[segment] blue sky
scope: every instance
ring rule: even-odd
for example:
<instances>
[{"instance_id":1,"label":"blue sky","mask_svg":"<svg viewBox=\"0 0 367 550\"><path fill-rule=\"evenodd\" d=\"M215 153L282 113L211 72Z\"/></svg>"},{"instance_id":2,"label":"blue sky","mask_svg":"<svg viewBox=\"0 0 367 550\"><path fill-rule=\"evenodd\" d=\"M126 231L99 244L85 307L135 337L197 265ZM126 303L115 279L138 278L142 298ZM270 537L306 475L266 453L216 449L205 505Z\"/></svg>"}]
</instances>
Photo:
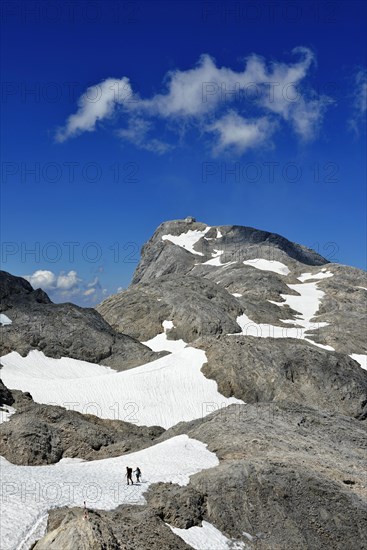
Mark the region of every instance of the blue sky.
<instances>
[{"instance_id":1,"label":"blue sky","mask_svg":"<svg viewBox=\"0 0 367 550\"><path fill-rule=\"evenodd\" d=\"M280 233L291 240L314 248L329 259L366 269L366 130L365 126L366 60L366 5L362 2L142 2L13 2L2 5L2 162L1 201L2 269L29 277L35 285L44 287L56 301L69 300L90 306L129 283L143 244L162 221L192 216L211 225L242 224Z\"/></svg>"}]
</instances>

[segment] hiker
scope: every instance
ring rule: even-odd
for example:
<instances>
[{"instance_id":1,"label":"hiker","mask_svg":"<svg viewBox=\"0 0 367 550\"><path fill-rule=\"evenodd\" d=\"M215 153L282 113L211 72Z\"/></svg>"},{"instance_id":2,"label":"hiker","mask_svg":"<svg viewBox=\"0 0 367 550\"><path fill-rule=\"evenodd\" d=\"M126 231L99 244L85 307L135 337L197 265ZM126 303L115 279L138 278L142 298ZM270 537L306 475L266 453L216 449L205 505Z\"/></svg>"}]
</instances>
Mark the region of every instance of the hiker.
<instances>
[{"instance_id":1,"label":"hiker","mask_svg":"<svg viewBox=\"0 0 367 550\"><path fill-rule=\"evenodd\" d=\"M129 486L129 482L130 480L132 485L133 485L132 472L132 468L128 467L126 467L126 472L125 476L127 477L127 483Z\"/></svg>"},{"instance_id":2,"label":"hiker","mask_svg":"<svg viewBox=\"0 0 367 550\"><path fill-rule=\"evenodd\" d=\"M138 484L140 481L141 475L141 471L139 467L136 467L136 470L134 472L136 476L136 480Z\"/></svg>"}]
</instances>

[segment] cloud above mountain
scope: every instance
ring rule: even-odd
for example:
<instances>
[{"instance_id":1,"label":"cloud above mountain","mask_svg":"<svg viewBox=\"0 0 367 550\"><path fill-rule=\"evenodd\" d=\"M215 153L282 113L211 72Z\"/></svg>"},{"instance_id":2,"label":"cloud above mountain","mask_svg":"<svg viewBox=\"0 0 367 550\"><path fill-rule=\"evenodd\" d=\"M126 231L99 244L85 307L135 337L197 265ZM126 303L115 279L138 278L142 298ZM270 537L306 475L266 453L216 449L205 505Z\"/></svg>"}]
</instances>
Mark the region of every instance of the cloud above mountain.
<instances>
[{"instance_id":1,"label":"cloud above mountain","mask_svg":"<svg viewBox=\"0 0 367 550\"><path fill-rule=\"evenodd\" d=\"M361 125L365 124L367 108L367 69L363 68L364 69L359 68L355 74L354 79L354 89L352 99L352 109L353 113L348 122L349 124L349 128L355 132L358 136Z\"/></svg>"},{"instance_id":2,"label":"cloud above mountain","mask_svg":"<svg viewBox=\"0 0 367 550\"><path fill-rule=\"evenodd\" d=\"M68 272L61 272L57 274L49 270L36 270L33 274L23 276L35 289L40 288L49 294L53 301L60 302L78 298L87 303L94 304L105 296L105 291L102 287L98 277L95 277L93 281L88 282L78 275L76 271L72 270Z\"/></svg>"},{"instance_id":3,"label":"cloud above mountain","mask_svg":"<svg viewBox=\"0 0 367 550\"><path fill-rule=\"evenodd\" d=\"M132 87L129 79L125 76L119 79L109 78L91 87L79 98L77 111L67 118L65 125L56 131L56 141L61 142L85 132L95 131L100 123L109 121L121 125L116 134L121 140L130 142L139 148L160 154L167 152L180 141L178 137L188 129L193 128L207 141L215 154L227 150L243 154L247 149L258 147L271 142L282 128L289 129L302 141L310 141L316 137L326 109L333 101L329 96L317 94L309 84L309 78L316 61L312 50L299 46L291 52L296 61L287 63L278 61L267 62L263 57L253 54L244 59L244 69L237 71L227 67L219 67L213 58L206 54L201 56L195 67L184 70L172 70L164 77L161 92L144 99ZM170 133L169 142L161 139L162 125L165 131Z\"/></svg>"}]
</instances>

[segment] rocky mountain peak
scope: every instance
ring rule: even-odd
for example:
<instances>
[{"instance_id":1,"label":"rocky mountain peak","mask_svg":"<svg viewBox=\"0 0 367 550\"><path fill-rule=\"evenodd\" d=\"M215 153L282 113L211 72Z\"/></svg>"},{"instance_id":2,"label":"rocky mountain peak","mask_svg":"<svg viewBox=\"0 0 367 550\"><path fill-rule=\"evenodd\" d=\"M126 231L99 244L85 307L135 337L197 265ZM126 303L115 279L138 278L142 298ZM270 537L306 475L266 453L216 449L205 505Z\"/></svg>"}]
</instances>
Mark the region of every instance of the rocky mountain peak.
<instances>
[{"instance_id":1,"label":"rocky mountain peak","mask_svg":"<svg viewBox=\"0 0 367 550\"><path fill-rule=\"evenodd\" d=\"M234 225L210 226L193 218L189 217L182 220L173 220L162 223L157 229L151 238L142 248L141 259L133 278L133 284L169 274L177 273L184 274L188 273L198 264L204 264L220 257L222 263L231 261L236 263L256 259L262 259L280 261L286 264L296 261L306 265L315 266L328 264L328 260L313 250L301 245L292 242L278 234L249 227Z\"/></svg>"}]
</instances>

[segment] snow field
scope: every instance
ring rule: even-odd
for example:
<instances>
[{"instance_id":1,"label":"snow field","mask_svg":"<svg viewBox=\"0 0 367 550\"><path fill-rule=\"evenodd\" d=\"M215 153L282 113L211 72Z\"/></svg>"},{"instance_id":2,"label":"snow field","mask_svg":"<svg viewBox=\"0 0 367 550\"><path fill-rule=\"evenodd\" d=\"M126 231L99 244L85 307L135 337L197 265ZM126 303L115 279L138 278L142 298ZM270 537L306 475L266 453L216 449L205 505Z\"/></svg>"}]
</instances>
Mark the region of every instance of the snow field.
<instances>
[{"instance_id":1,"label":"snow field","mask_svg":"<svg viewBox=\"0 0 367 550\"><path fill-rule=\"evenodd\" d=\"M182 339L178 340L169 340L167 336L167 331L171 330L174 326L172 321L166 321L163 321L162 325L164 329L164 332L159 334L150 340L141 343L147 346L154 351L168 351L172 353L178 352L185 348L188 345Z\"/></svg>"},{"instance_id":2,"label":"snow field","mask_svg":"<svg viewBox=\"0 0 367 550\"><path fill-rule=\"evenodd\" d=\"M196 550L244 550L248 547L241 541L237 541L228 538L224 535L216 528L208 522L202 520L202 526L195 526L188 529L184 529L176 528L168 524L172 531L189 545Z\"/></svg>"},{"instance_id":3,"label":"snow field","mask_svg":"<svg viewBox=\"0 0 367 550\"><path fill-rule=\"evenodd\" d=\"M215 454L207 450L206 445L185 435L180 435L141 451L119 457L89 462L61 462L55 465L43 466L15 466L2 458L0 463L2 478L1 488L2 524L0 546L3 550L13 550L23 546L25 541L40 523L45 527L44 519L49 509L64 506L83 506L84 499L90 508L107 510L116 508L121 503L141 504L145 502L144 495L150 484L158 482L172 482L182 486L189 484L190 476L198 472L218 465L219 461ZM127 487L124 477L126 466L136 467L138 464L142 472L142 483Z\"/></svg>"},{"instance_id":4,"label":"snow field","mask_svg":"<svg viewBox=\"0 0 367 550\"><path fill-rule=\"evenodd\" d=\"M46 357L42 352L34 350L24 358L14 351L2 357L2 377L6 387L30 392L36 402L48 404L55 404L87 414L93 414L102 418L117 419L141 425L159 425L167 429L181 421L188 421L205 416L214 410L236 403L243 405L243 401L233 398L226 398L219 393L216 381L207 379L201 372L201 367L206 361L205 352L188 346L183 340L171 341L167 339L167 330L173 326L170 321L164 321L164 334L158 335L146 344L156 351L167 349L173 353L154 361L126 371L118 372L103 366L67 358L53 359Z\"/></svg>"}]
</instances>

